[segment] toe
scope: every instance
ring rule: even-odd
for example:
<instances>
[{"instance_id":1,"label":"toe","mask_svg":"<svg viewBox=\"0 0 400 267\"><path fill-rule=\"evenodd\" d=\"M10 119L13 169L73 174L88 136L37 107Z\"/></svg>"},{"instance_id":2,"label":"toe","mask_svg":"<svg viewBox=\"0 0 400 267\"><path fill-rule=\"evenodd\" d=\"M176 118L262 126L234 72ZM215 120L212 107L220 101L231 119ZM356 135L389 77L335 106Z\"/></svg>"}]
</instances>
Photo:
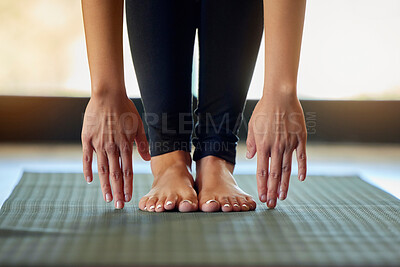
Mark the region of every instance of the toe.
<instances>
[{"instance_id":1,"label":"toe","mask_svg":"<svg viewBox=\"0 0 400 267\"><path fill-rule=\"evenodd\" d=\"M255 210L256 208L256 203L252 197L246 197L247 202L249 205L250 210Z\"/></svg>"},{"instance_id":2,"label":"toe","mask_svg":"<svg viewBox=\"0 0 400 267\"><path fill-rule=\"evenodd\" d=\"M196 211L198 208L198 202L196 197L194 196L186 196L182 198L181 199L179 203L179 211L182 212L189 212Z\"/></svg>"},{"instance_id":3,"label":"toe","mask_svg":"<svg viewBox=\"0 0 400 267\"><path fill-rule=\"evenodd\" d=\"M229 199L227 197L223 197L219 199L218 200L221 206L221 210L224 212L231 212L232 210L232 204L231 206Z\"/></svg>"},{"instance_id":4,"label":"toe","mask_svg":"<svg viewBox=\"0 0 400 267\"><path fill-rule=\"evenodd\" d=\"M213 197L206 197L202 199L203 200L199 202L202 203L200 207L203 212L216 212L220 210L220 203Z\"/></svg>"},{"instance_id":5,"label":"toe","mask_svg":"<svg viewBox=\"0 0 400 267\"><path fill-rule=\"evenodd\" d=\"M232 206L232 210L235 212L237 212L241 211L241 210L238 200L237 201L236 197L230 197L229 200Z\"/></svg>"},{"instance_id":6,"label":"toe","mask_svg":"<svg viewBox=\"0 0 400 267\"><path fill-rule=\"evenodd\" d=\"M170 196L168 197L167 197L164 203L164 209L167 210L171 210L175 209L178 197L176 196Z\"/></svg>"},{"instance_id":7,"label":"toe","mask_svg":"<svg viewBox=\"0 0 400 267\"><path fill-rule=\"evenodd\" d=\"M154 212L156 207L156 204L158 200L158 198L154 197L153 197L149 199L148 200L146 204L146 207L147 211L152 212Z\"/></svg>"},{"instance_id":8,"label":"toe","mask_svg":"<svg viewBox=\"0 0 400 267\"><path fill-rule=\"evenodd\" d=\"M139 202L139 209L145 211L146 205L148 198L149 197L144 196L146 197L142 197Z\"/></svg>"},{"instance_id":9,"label":"toe","mask_svg":"<svg viewBox=\"0 0 400 267\"><path fill-rule=\"evenodd\" d=\"M179 206L178 208L180 212L190 212L195 210L195 203L193 203L193 201L186 199L182 200L179 204Z\"/></svg>"},{"instance_id":10,"label":"toe","mask_svg":"<svg viewBox=\"0 0 400 267\"><path fill-rule=\"evenodd\" d=\"M238 199L241 210L242 211L249 211L250 209L250 207L247 201L244 197L242 197L238 198Z\"/></svg>"},{"instance_id":11,"label":"toe","mask_svg":"<svg viewBox=\"0 0 400 267\"><path fill-rule=\"evenodd\" d=\"M165 201L166 197L163 197L161 198L157 201L155 211L157 212L161 212L165 211L164 206Z\"/></svg>"}]
</instances>

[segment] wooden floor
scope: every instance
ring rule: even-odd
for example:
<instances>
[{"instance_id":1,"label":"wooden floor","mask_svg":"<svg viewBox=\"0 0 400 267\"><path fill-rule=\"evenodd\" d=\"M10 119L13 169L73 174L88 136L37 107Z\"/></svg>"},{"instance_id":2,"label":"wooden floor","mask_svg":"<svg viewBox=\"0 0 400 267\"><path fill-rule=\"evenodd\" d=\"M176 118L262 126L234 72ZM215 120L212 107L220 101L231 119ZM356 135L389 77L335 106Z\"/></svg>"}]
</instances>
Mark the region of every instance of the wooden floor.
<instances>
[{"instance_id":1,"label":"wooden floor","mask_svg":"<svg viewBox=\"0 0 400 267\"><path fill-rule=\"evenodd\" d=\"M355 174L395 196L400 199L400 144L334 144L310 143L307 148L308 160L308 174L328 175ZM2 143L0 147L0 207L9 195L21 176L24 170L46 172L81 172L81 146L77 144L16 144ZM246 147L243 143L238 146L237 163L235 172L243 174L256 174L256 159L249 160L245 158ZM134 160L134 172L141 173L150 173L149 163L141 160L135 151ZM297 166L294 159L293 164L293 174L297 173ZM96 169L96 163L93 168Z\"/></svg>"}]
</instances>

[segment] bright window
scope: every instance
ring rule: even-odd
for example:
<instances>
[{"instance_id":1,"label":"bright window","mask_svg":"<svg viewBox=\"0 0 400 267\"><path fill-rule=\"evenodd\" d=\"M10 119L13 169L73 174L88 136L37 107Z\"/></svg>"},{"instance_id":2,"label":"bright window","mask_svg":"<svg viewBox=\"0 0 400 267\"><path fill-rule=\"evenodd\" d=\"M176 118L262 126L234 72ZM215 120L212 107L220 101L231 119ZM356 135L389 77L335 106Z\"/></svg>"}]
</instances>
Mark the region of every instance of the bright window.
<instances>
[{"instance_id":1,"label":"bright window","mask_svg":"<svg viewBox=\"0 0 400 267\"><path fill-rule=\"evenodd\" d=\"M400 17L397 12L400 8L400 0L340 0L332 1L308 0L298 85L299 97L305 99L381 99L400 100ZM81 13L80 0L1 0L0 5L0 95L88 96L90 92L90 83ZM139 91L131 60L127 36L125 31L124 40L126 82L128 93L131 97L139 97ZM260 97L263 84L263 68L264 44L262 43L248 98L255 99Z\"/></svg>"}]
</instances>

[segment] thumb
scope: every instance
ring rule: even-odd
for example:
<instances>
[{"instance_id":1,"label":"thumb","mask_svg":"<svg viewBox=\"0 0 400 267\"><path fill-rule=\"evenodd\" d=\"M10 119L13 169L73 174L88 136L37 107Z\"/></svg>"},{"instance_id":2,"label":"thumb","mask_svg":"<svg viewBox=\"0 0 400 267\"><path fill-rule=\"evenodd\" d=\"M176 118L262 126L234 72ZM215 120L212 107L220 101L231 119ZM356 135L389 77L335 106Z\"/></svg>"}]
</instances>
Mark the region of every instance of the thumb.
<instances>
[{"instance_id":1,"label":"thumb","mask_svg":"<svg viewBox=\"0 0 400 267\"><path fill-rule=\"evenodd\" d=\"M246 142L247 150L246 154L246 158L251 159L253 158L256 152L256 145L254 135L251 127L249 127L248 134Z\"/></svg>"},{"instance_id":2,"label":"thumb","mask_svg":"<svg viewBox=\"0 0 400 267\"><path fill-rule=\"evenodd\" d=\"M144 129L143 124L142 124L136 135L135 140L135 144L136 142L137 149L140 155L145 161L149 161L151 158L149 151L149 146L145 133Z\"/></svg>"}]
</instances>

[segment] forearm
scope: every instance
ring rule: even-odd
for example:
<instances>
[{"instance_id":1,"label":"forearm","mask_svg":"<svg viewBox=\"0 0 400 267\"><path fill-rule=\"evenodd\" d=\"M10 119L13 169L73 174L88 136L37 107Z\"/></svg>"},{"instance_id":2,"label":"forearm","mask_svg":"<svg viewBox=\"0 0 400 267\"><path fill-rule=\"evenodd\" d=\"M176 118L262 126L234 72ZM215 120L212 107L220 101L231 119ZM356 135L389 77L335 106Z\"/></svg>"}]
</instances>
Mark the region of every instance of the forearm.
<instances>
[{"instance_id":1,"label":"forearm","mask_svg":"<svg viewBox=\"0 0 400 267\"><path fill-rule=\"evenodd\" d=\"M264 88L263 95L274 93L287 94L296 94L296 90L298 69L302 36L303 29L306 0L264 0L264 17L265 39L265 65Z\"/></svg>"},{"instance_id":2,"label":"forearm","mask_svg":"<svg viewBox=\"0 0 400 267\"><path fill-rule=\"evenodd\" d=\"M122 39L123 19L123 0L82 0L82 11L85 30L87 50L91 78L92 90L92 95L108 95L116 93L121 93L125 94L123 60L123 43Z\"/></svg>"}]
</instances>

